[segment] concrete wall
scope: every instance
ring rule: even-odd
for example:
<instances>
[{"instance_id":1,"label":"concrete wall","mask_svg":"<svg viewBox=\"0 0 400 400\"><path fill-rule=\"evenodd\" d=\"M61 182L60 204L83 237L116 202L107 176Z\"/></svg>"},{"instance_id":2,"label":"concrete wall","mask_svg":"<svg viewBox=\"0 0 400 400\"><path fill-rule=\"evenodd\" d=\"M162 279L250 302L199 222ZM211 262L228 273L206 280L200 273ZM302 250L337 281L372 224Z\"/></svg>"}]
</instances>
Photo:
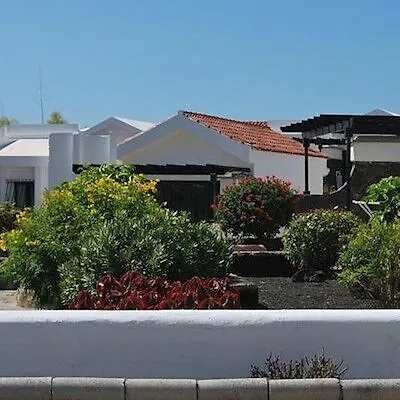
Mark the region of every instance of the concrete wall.
<instances>
[{"instance_id":1,"label":"concrete wall","mask_svg":"<svg viewBox=\"0 0 400 400\"><path fill-rule=\"evenodd\" d=\"M346 378L391 378L400 376L400 310L294 310L198 311L182 310L175 311L9 311L0 312L0 376L76 376L144 378L190 378L205 379L247 377L251 363L261 365L269 353L279 354L285 359L295 359L319 353L324 347L325 353L339 360L343 359L349 368Z\"/></svg>"},{"instance_id":2,"label":"concrete wall","mask_svg":"<svg viewBox=\"0 0 400 400\"><path fill-rule=\"evenodd\" d=\"M351 155L351 160L359 162L363 161L386 162L400 162L400 141L386 142L371 142L357 141L353 143Z\"/></svg>"},{"instance_id":3,"label":"concrete wall","mask_svg":"<svg viewBox=\"0 0 400 400\"><path fill-rule=\"evenodd\" d=\"M0 378L0 398L11 400L23 400L27 399L36 400L94 400L98 399L119 400L235 400L243 399L250 400L305 400L374 400L378 399L387 400L398 399L400 394L400 379L380 379L348 380L331 378L327 379L302 379L274 380L261 378L257 379L217 379L207 380L185 379L137 379L115 378L98 378L84 377L80 378L62 377L13 377L11 378Z\"/></svg>"},{"instance_id":4,"label":"concrete wall","mask_svg":"<svg viewBox=\"0 0 400 400\"><path fill-rule=\"evenodd\" d=\"M61 134L51 134L49 140L49 177L48 188L52 189L61 183L71 181L73 178L72 166L73 162L73 133L65 133Z\"/></svg>"},{"instance_id":5,"label":"concrete wall","mask_svg":"<svg viewBox=\"0 0 400 400\"><path fill-rule=\"evenodd\" d=\"M48 167L35 167L34 170L34 191L35 189L34 198L34 202L35 206L40 206L42 201L44 192L48 189L49 185L48 176Z\"/></svg>"},{"instance_id":6,"label":"concrete wall","mask_svg":"<svg viewBox=\"0 0 400 400\"><path fill-rule=\"evenodd\" d=\"M295 189L302 191L304 190L304 156L269 152L263 152L255 150L251 150L250 156L250 160L254 167L254 174L257 176L263 176L274 175L286 180L290 181ZM312 194L323 194L323 176L329 172L326 166L327 159L323 158L309 157L309 187Z\"/></svg>"},{"instance_id":7,"label":"concrete wall","mask_svg":"<svg viewBox=\"0 0 400 400\"><path fill-rule=\"evenodd\" d=\"M322 150L325 155L332 159L334 159L341 160L342 158L343 151L345 148L345 146L342 147L344 148L334 147L324 147L323 150Z\"/></svg>"},{"instance_id":8,"label":"concrete wall","mask_svg":"<svg viewBox=\"0 0 400 400\"><path fill-rule=\"evenodd\" d=\"M110 149L111 143L110 135L82 135L81 142L83 146L82 153L82 161L87 164L95 164L110 163L111 161L110 155L111 151Z\"/></svg>"}]
</instances>

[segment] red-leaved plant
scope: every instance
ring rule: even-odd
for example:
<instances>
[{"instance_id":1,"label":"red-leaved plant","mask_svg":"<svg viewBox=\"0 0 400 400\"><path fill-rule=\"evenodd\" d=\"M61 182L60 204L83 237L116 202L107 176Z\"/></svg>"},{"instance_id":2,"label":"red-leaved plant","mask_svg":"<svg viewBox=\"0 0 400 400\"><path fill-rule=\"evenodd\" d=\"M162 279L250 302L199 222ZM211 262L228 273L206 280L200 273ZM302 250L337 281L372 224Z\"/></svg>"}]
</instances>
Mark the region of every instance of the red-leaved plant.
<instances>
[{"instance_id":1,"label":"red-leaved plant","mask_svg":"<svg viewBox=\"0 0 400 400\"><path fill-rule=\"evenodd\" d=\"M170 282L158 277L150 279L135 271L129 271L119 279L109 275L103 276L97 286L97 294L93 295L86 290L81 290L69 305L69 309L82 310L86 309L101 310L151 310L174 309L236 309L240 308L239 292L229 286L229 278L204 278L194 277L185 282L176 281Z\"/></svg>"}]
</instances>

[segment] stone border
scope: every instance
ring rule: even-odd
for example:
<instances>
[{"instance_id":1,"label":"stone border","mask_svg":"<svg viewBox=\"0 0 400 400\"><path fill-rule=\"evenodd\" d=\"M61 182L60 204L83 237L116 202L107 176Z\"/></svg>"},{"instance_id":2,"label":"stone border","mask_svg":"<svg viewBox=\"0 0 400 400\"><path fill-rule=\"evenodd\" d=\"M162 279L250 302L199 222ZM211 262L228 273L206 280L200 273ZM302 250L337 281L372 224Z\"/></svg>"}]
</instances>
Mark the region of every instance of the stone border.
<instances>
[{"instance_id":1,"label":"stone border","mask_svg":"<svg viewBox=\"0 0 400 400\"><path fill-rule=\"evenodd\" d=\"M211 400L237 400L241 399L254 400L321 400L373 400L377 399L388 400L400 399L400 379L375 379L355 380L321 379L275 380L261 379L230 379L208 380L176 379L140 379L104 378L26 377L18 378L0 378L0 399L17 400L33 399L50 400L94 400L106 398L110 400Z\"/></svg>"}]
</instances>

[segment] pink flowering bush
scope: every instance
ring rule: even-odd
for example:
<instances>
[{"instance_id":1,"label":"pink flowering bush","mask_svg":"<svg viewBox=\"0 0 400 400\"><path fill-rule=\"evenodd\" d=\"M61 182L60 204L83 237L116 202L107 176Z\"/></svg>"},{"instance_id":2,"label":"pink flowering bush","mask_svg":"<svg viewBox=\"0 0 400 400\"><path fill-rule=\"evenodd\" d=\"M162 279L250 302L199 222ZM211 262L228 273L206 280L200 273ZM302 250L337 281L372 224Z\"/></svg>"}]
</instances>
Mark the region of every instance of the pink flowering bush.
<instances>
[{"instance_id":1,"label":"pink flowering bush","mask_svg":"<svg viewBox=\"0 0 400 400\"><path fill-rule=\"evenodd\" d=\"M222 194L218 195L216 204L212 206L215 213L215 219L219 223L223 230L230 232L236 235L250 235L266 239L273 237L279 231L280 227L284 226L289 222L294 211L294 207L297 194L289 182L273 177L261 178L249 177L242 180L237 184L233 184L226 187Z\"/></svg>"}]
</instances>

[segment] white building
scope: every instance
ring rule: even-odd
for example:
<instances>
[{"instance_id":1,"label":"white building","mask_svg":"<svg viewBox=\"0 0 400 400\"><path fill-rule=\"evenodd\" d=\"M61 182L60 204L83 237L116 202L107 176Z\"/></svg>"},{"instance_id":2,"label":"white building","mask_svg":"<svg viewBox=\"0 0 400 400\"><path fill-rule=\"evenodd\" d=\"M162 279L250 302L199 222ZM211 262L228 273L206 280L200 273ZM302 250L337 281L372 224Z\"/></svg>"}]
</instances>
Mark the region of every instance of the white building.
<instances>
[{"instance_id":1,"label":"white building","mask_svg":"<svg viewBox=\"0 0 400 400\"><path fill-rule=\"evenodd\" d=\"M98 135L92 136L80 131L77 124L61 124L57 125L18 125L6 126L0 129L0 202L12 202L20 206L40 205L44 191L66 181L74 179L73 164L97 164L116 161L112 149L110 135Z\"/></svg>"},{"instance_id":2,"label":"white building","mask_svg":"<svg viewBox=\"0 0 400 400\"><path fill-rule=\"evenodd\" d=\"M209 166L208 171L212 171L212 167L223 167L228 171L245 171L256 176L269 176L274 175L290 181L295 188L302 191L304 187L304 150L302 145L288 136L280 134L272 129L266 121L241 121L192 112L181 111L174 116L148 130L133 136L118 145L118 158L124 162L138 166L140 171L153 170L145 166L160 166L153 171L163 171L162 166L174 166L181 174L161 173L150 176L164 180L209 180L209 176L184 172L185 166L188 171L194 171L193 166ZM329 172L326 167L327 157L316 149L311 149L309 153L310 159L310 189L313 194L323 193L323 176ZM164 171L173 171L174 168L165 168Z\"/></svg>"},{"instance_id":3,"label":"white building","mask_svg":"<svg viewBox=\"0 0 400 400\"><path fill-rule=\"evenodd\" d=\"M14 125L0 129L0 202L13 201L20 205L40 205L44 190L74 178L72 165L99 164L119 160L136 166L138 172L144 172L151 178L157 178L163 181L209 182L211 173L217 173L221 189L233 180L232 173L236 172L264 176L274 175L290 181L301 192L304 188L304 150L301 144L291 138L276 131L266 121L241 121L192 112L180 111L174 116L158 124L118 117L112 117L88 129L79 130L77 124L49 125ZM329 172L326 166L327 157L314 148L309 151L311 193L320 194L323 190L323 176Z\"/></svg>"},{"instance_id":4,"label":"white building","mask_svg":"<svg viewBox=\"0 0 400 400\"><path fill-rule=\"evenodd\" d=\"M9 201L14 202L19 205L39 205L44 191L48 186L49 144L49 137L51 133L60 134L66 134L78 131L78 126L74 124L64 124L60 125L18 125L6 126L0 129L0 201L5 202Z\"/></svg>"}]
</instances>

